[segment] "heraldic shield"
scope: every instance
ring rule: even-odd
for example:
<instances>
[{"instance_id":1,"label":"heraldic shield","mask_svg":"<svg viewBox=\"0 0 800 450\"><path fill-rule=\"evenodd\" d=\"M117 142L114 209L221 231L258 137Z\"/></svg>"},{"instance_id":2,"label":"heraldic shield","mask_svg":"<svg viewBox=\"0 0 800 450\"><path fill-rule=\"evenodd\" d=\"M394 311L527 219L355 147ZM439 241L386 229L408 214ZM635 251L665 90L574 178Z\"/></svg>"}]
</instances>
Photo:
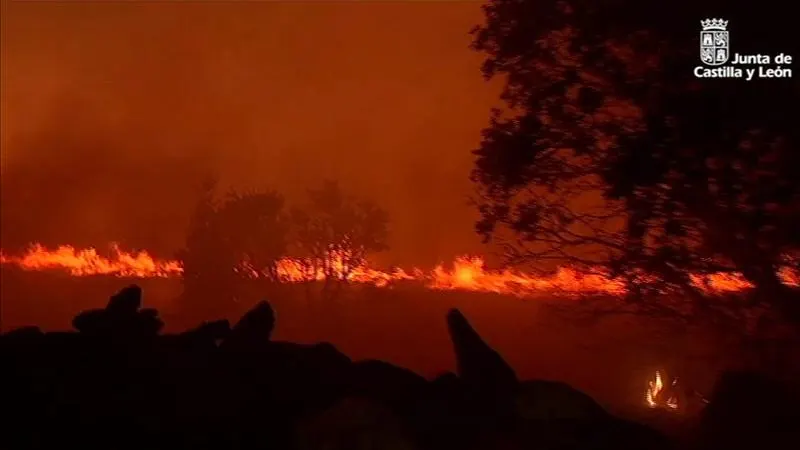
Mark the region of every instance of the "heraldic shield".
<instances>
[{"instance_id":1,"label":"heraldic shield","mask_svg":"<svg viewBox=\"0 0 800 450\"><path fill-rule=\"evenodd\" d=\"M727 62L729 58L729 35L726 29L728 22L721 19L710 19L701 21L702 29L700 36L700 53L701 61L705 64L714 66L721 65Z\"/></svg>"}]
</instances>

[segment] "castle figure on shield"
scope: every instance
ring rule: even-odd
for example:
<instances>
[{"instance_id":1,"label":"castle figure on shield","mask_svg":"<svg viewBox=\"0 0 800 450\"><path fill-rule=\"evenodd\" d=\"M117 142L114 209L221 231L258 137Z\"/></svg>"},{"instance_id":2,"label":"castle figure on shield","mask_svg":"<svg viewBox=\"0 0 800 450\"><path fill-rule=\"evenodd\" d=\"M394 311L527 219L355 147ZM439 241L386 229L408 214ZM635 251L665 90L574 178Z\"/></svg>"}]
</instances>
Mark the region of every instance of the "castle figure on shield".
<instances>
[{"instance_id":1,"label":"castle figure on shield","mask_svg":"<svg viewBox=\"0 0 800 450\"><path fill-rule=\"evenodd\" d=\"M707 19L701 21L702 30L700 34L700 53L701 61L705 64L713 66L721 65L728 61L730 52L729 41L729 34L727 28L728 21L721 19Z\"/></svg>"}]
</instances>

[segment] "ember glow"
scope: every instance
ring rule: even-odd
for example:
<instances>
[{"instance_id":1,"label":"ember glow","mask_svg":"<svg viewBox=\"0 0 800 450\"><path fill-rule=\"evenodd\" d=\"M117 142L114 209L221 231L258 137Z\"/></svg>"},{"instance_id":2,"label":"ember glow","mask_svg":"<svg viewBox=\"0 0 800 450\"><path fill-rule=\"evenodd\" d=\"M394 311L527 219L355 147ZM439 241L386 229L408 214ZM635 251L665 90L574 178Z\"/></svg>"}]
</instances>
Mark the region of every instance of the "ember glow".
<instances>
[{"instance_id":1,"label":"ember glow","mask_svg":"<svg viewBox=\"0 0 800 450\"><path fill-rule=\"evenodd\" d=\"M679 406L677 397L674 393L674 389L677 385L678 381L676 377L671 384L671 389L666 389L660 371L656 371L652 380L648 382L648 385L645 394L645 401L647 406L651 408L663 408L671 410L677 410Z\"/></svg>"},{"instance_id":2,"label":"ember glow","mask_svg":"<svg viewBox=\"0 0 800 450\"><path fill-rule=\"evenodd\" d=\"M345 269L344 258L332 255L327 262L329 270L339 279L382 287L401 281L416 281L431 289L442 290L461 290L498 293L519 296L531 296L538 293L593 294L621 295L625 293L624 282L607 277L601 272L586 273L570 268L562 268L549 276L538 276L510 270L490 270L485 268L484 260L479 257L458 257L448 266L442 264L430 270L415 268L409 269L381 270L364 265ZM155 258L145 251L137 252L125 252L116 245L110 247L109 256L104 256L93 248L80 249L67 245L49 249L37 243L30 246L28 251L20 255L7 255L0 253L0 263L15 266L28 271L59 270L74 276L104 275L135 278L180 277L184 271L180 260L163 260ZM281 282L294 283L321 280L325 278L325 270L307 260L296 258L284 258L277 265L277 277ZM704 277L697 276L693 278L697 285L712 293L740 291L752 286L740 276L720 273ZM260 278L263 272L244 264L238 270L249 278ZM797 274L785 271L780 274L787 284L797 286Z\"/></svg>"}]
</instances>

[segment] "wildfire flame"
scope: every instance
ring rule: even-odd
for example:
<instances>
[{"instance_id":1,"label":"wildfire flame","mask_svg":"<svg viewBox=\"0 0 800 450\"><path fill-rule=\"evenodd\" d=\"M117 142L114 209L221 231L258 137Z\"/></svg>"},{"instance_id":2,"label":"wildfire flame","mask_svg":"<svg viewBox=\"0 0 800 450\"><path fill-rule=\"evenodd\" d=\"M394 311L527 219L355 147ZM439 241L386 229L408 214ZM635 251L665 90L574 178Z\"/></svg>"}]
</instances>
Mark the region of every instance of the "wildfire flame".
<instances>
[{"instance_id":1,"label":"wildfire flame","mask_svg":"<svg viewBox=\"0 0 800 450\"><path fill-rule=\"evenodd\" d=\"M25 270L63 270L74 276L107 275L142 278L179 276L183 272L182 265L179 261L171 260L161 261L154 258L146 251L131 253L123 251L115 244L111 244L111 252L113 256L109 258L102 256L93 248L77 249L71 246L60 246L53 250L48 250L40 244L36 243L31 245L26 253L20 256L12 257L0 253L0 264L13 264Z\"/></svg>"},{"instance_id":2,"label":"wildfire flame","mask_svg":"<svg viewBox=\"0 0 800 450\"><path fill-rule=\"evenodd\" d=\"M645 393L645 404L651 408L663 408L673 410L677 410L679 406L677 396L675 396L674 392L666 392L660 371L656 371L653 379L648 382L648 386ZM677 386L678 379L676 377L671 384L673 388Z\"/></svg>"},{"instance_id":3,"label":"wildfire flame","mask_svg":"<svg viewBox=\"0 0 800 450\"><path fill-rule=\"evenodd\" d=\"M495 271L486 269L484 261L481 257L458 257L448 267L441 265L427 271L417 268L409 270L397 269L385 271L363 265L348 268L342 255L331 254L327 261L328 273L354 283L370 284L381 287L400 281L417 281L432 289L477 291L526 296L544 292L556 292L569 294L592 293L619 295L625 292L624 283L599 272L586 273L570 268L562 268L548 276L539 276L508 270ZM145 251L127 253L114 244L110 249L110 256L103 256L93 248L80 249L67 245L50 250L37 243L30 246L26 253L11 257L0 252L0 263L15 266L29 271L60 270L75 276L106 275L142 278L182 276L183 266L181 261L156 259ZM281 282L294 283L326 279L326 271L303 258L283 258L277 265L277 277ZM738 274L719 273L705 276L693 276L694 283L705 290L717 293L739 291L753 287ZM785 270L780 275L786 284L798 286L798 277L796 273ZM246 263L239 268L248 276L257 278L264 274Z\"/></svg>"}]
</instances>

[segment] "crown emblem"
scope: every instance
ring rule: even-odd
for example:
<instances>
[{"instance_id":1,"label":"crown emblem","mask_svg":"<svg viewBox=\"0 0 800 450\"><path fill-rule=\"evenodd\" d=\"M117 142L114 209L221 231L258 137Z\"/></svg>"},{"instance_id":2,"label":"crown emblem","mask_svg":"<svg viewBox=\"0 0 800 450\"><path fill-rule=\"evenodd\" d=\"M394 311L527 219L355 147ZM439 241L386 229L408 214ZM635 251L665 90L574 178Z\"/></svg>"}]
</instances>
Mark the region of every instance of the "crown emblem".
<instances>
[{"instance_id":1,"label":"crown emblem","mask_svg":"<svg viewBox=\"0 0 800 450\"><path fill-rule=\"evenodd\" d=\"M728 21L723 19L718 19L715 18L711 19L701 20L701 25L704 30L718 30L725 31L728 23Z\"/></svg>"}]
</instances>

